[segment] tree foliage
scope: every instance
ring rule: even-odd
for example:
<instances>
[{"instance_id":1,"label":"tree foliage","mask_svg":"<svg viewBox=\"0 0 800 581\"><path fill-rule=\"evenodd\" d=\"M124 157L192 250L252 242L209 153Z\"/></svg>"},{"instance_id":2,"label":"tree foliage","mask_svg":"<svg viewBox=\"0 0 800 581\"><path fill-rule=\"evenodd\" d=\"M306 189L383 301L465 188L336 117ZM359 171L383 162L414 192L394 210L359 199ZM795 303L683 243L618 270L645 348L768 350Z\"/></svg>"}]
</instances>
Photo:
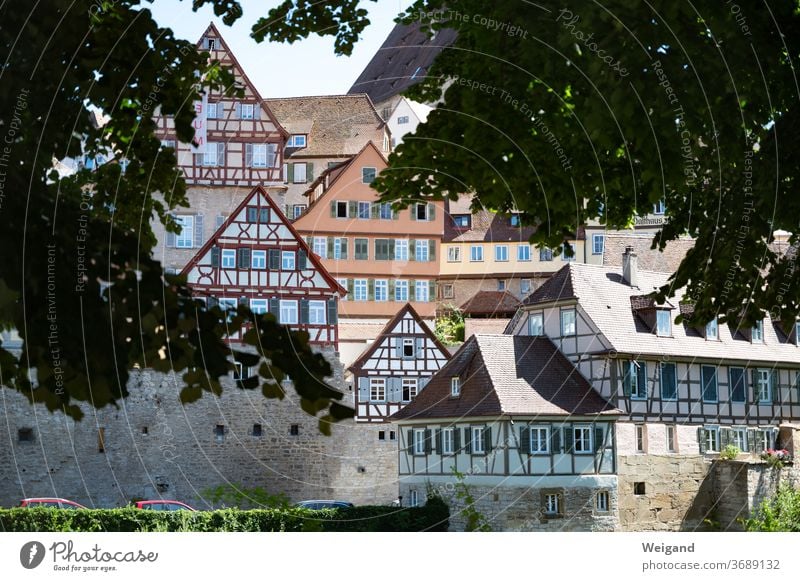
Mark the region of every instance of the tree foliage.
<instances>
[{"instance_id":1,"label":"tree foliage","mask_svg":"<svg viewBox=\"0 0 800 581\"><path fill-rule=\"evenodd\" d=\"M44 3L0 2L2 53L0 72L0 213L5 227L0 232L4 258L0 264L0 327L17 330L23 342L20 357L5 345L0 348L0 381L38 403L80 418L80 401L101 407L127 396L128 370L135 366L184 372L183 402L195 400L205 392L220 393L220 378L233 368L232 359L260 368L260 377L243 382L246 389L261 388L266 397L283 397L286 377L290 377L307 412L321 415L320 428L329 432L329 423L353 413L335 401L343 395L324 383L332 369L323 357L310 351L307 335L279 326L272 315L257 316L242 306L229 315L192 299L184 279L166 275L151 253L156 242L150 221L162 220L173 233L178 229L168 211L187 206L186 188L172 149L163 149L155 133L154 112L174 116L178 137L186 143L192 139L193 102L199 99L201 85L239 94L231 73L154 21L151 13L136 0L54 0ZM108 153L111 149L117 161L63 177L53 170L55 160ZM195 7L211 2L227 24L242 15L238 2L228 0L194 0ZM243 347L232 347L226 340L245 326L253 327L245 333ZM101 126L91 120L95 111L108 116L108 122Z\"/></svg>"},{"instance_id":2,"label":"tree foliage","mask_svg":"<svg viewBox=\"0 0 800 581\"><path fill-rule=\"evenodd\" d=\"M628 228L660 200L666 201L666 224L652 245L661 247L678 236L691 235L697 242L659 297L685 286L699 323L719 315L721 321L750 324L766 311L789 326L800 311L800 269L796 268L794 251L786 254L770 246L775 230L792 231L790 242L796 246L800 229L800 200L795 191L800 169L794 146L800 128L799 91L795 70L800 54L798 2L781 0L755 5L739 3L608 0L600 3L508 2L487 4L479 0L419 0L404 14L403 23L421 22L425 30L455 29L458 39L440 53L422 81L406 92L412 99L439 104L413 136L408 136L390 157L390 168L373 183L386 199L407 203L422 196L451 197L462 191L476 194L482 205L499 211L520 210L523 224L538 226L532 240L539 245L557 246L573 236L579 226L594 218L609 228ZM286 19L266 26L288 40L313 17L299 0L284 3ZM351 24L339 21L338 26L314 27L320 34L339 34ZM327 12L355 4L352 0L325 2Z\"/></svg>"},{"instance_id":3,"label":"tree foliage","mask_svg":"<svg viewBox=\"0 0 800 581\"><path fill-rule=\"evenodd\" d=\"M775 495L770 498L765 498L756 510L754 515L743 523L747 531L780 532L800 532L800 490L785 483L780 485Z\"/></svg>"}]
</instances>

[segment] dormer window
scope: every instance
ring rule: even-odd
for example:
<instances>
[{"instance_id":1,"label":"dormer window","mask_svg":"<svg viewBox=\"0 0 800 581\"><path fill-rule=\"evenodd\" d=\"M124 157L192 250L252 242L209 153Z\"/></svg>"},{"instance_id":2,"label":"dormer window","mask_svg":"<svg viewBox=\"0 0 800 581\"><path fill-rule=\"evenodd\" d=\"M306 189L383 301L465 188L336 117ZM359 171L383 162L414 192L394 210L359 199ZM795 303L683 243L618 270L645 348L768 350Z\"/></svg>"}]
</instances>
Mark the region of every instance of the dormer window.
<instances>
[{"instance_id":1,"label":"dormer window","mask_svg":"<svg viewBox=\"0 0 800 581\"><path fill-rule=\"evenodd\" d=\"M290 136L287 142L287 147L306 147L307 143L306 135L302 134L296 134Z\"/></svg>"},{"instance_id":2,"label":"dormer window","mask_svg":"<svg viewBox=\"0 0 800 581\"><path fill-rule=\"evenodd\" d=\"M795 323L795 327L794 331L795 337L794 337L796 345L800 346L800 321L799 321ZM800 385L800 382L797 384Z\"/></svg>"},{"instance_id":3,"label":"dormer window","mask_svg":"<svg viewBox=\"0 0 800 581\"><path fill-rule=\"evenodd\" d=\"M706 329L705 334L707 340L719 340L718 326L718 322L716 317L706 324Z\"/></svg>"},{"instance_id":4,"label":"dormer window","mask_svg":"<svg viewBox=\"0 0 800 581\"><path fill-rule=\"evenodd\" d=\"M462 214L460 215L452 215L453 224L455 228L470 228L470 214Z\"/></svg>"},{"instance_id":5,"label":"dormer window","mask_svg":"<svg viewBox=\"0 0 800 581\"><path fill-rule=\"evenodd\" d=\"M764 343L763 328L763 321L759 320L751 329L751 343Z\"/></svg>"},{"instance_id":6,"label":"dormer window","mask_svg":"<svg viewBox=\"0 0 800 581\"><path fill-rule=\"evenodd\" d=\"M451 377L451 397L458 397L460 394L460 377Z\"/></svg>"},{"instance_id":7,"label":"dormer window","mask_svg":"<svg viewBox=\"0 0 800 581\"><path fill-rule=\"evenodd\" d=\"M669 310L663 309L658 309L656 312L656 335L666 337L671 336L671 314Z\"/></svg>"}]
</instances>

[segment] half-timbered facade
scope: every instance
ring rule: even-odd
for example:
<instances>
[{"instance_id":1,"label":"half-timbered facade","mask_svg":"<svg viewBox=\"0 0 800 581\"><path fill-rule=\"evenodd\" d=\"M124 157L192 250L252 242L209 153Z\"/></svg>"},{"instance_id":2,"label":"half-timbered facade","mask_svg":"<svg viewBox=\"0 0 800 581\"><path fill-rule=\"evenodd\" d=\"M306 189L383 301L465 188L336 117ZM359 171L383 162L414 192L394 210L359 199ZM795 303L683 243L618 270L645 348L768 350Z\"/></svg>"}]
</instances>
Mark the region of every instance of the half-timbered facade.
<instances>
[{"instance_id":1,"label":"half-timbered facade","mask_svg":"<svg viewBox=\"0 0 800 581\"><path fill-rule=\"evenodd\" d=\"M450 357L449 352L422 320L410 304L406 304L386 326L376 339L349 368L355 385L356 421L369 422L383 422L415 398L426 385L433 374L443 367Z\"/></svg>"},{"instance_id":2,"label":"half-timbered facade","mask_svg":"<svg viewBox=\"0 0 800 581\"><path fill-rule=\"evenodd\" d=\"M619 412L596 392L548 338L504 335L473 335L429 383L416 399L391 418L399 425L399 465L401 494L407 504L421 503L429 491L446 494L454 488L455 472L464 475L474 497L482 499L478 508L495 528L510 530L613 530L616 525L616 476L614 423Z\"/></svg>"},{"instance_id":3,"label":"half-timbered facade","mask_svg":"<svg viewBox=\"0 0 800 581\"><path fill-rule=\"evenodd\" d=\"M345 292L330 275L316 257L311 254L305 243L263 188L257 187L239 205L182 270L195 294L223 307L234 307L241 302L247 303L252 311L258 313L273 312L280 323L309 332L309 340L312 345L338 347L338 300Z\"/></svg>"}]
</instances>

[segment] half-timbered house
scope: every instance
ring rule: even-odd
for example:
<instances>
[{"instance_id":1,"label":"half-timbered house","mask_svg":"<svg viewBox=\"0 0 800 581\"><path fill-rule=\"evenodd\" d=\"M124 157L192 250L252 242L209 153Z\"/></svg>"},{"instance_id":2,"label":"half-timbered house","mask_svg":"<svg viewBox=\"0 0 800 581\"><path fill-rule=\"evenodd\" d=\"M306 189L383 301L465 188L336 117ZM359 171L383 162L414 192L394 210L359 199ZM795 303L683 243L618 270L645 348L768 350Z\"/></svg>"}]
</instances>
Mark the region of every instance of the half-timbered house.
<instances>
[{"instance_id":1,"label":"half-timbered house","mask_svg":"<svg viewBox=\"0 0 800 581\"><path fill-rule=\"evenodd\" d=\"M432 375L444 366L451 354L423 321L410 304L406 304L384 328L376 339L349 368L355 385L356 421L369 422L386 422L389 417L415 398L426 385Z\"/></svg>"},{"instance_id":2,"label":"half-timbered house","mask_svg":"<svg viewBox=\"0 0 800 581\"><path fill-rule=\"evenodd\" d=\"M308 331L311 345L338 347L338 299L346 292L324 268L263 188L256 186L206 242L184 268L182 272L196 295L223 307L234 307L242 301L255 313L274 313L279 322L293 328Z\"/></svg>"},{"instance_id":3,"label":"half-timbered house","mask_svg":"<svg viewBox=\"0 0 800 581\"><path fill-rule=\"evenodd\" d=\"M617 501L614 424L619 412L592 388L588 382L548 338L504 335L473 335L434 377L416 399L391 417L399 425L399 458L400 490L404 505L422 504L427 494L441 494L452 503L459 473L477 501L476 508L488 518L493 528L507 530L612 530L616 527ZM455 525L458 529L461 516L453 509Z\"/></svg>"}]
</instances>

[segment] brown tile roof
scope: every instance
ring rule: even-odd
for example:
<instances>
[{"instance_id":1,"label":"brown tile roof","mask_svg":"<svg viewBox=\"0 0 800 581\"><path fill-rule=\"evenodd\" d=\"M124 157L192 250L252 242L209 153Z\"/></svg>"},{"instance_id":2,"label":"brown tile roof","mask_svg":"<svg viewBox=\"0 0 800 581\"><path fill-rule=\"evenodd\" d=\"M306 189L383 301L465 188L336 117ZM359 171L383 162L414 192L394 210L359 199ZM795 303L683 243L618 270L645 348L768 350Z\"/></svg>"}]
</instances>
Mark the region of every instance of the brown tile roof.
<instances>
[{"instance_id":1,"label":"brown tile roof","mask_svg":"<svg viewBox=\"0 0 800 581\"><path fill-rule=\"evenodd\" d=\"M374 339L379 336L385 325L378 323L353 323L340 321L338 327L338 337L340 341L361 341Z\"/></svg>"},{"instance_id":2,"label":"brown tile roof","mask_svg":"<svg viewBox=\"0 0 800 581\"><path fill-rule=\"evenodd\" d=\"M369 98L363 94L306 96L302 97L265 99L264 102L276 116L279 122L292 132L308 132L308 147L292 150L292 158L315 156L331 157L353 155L359 152L368 140L379 144L383 142L384 123L378 114Z\"/></svg>"},{"instance_id":3,"label":"brown tile roof","mask_svg":"<svg viewBox=\"0 0 800 581\"><path fill-rule=\"evenodd\" d=\"M653 239L652 235L638 235L606 234L604 243L603 266L621 267L623 254L627 246L632 246L638 257L638 269L648 271L674 273L688 252L695 244L694 239L681 239L669 241L663 251L650 248Z\"/></svg>"},{"instance_id":4,"label":"brown tile roof","mask_svg":"<svg viewBox=\"0 0 800 581\"><path fill-rule=\"evenodd\" d=\"M561 416L566 415L614 415L620 413L592 388L586 380L548 338L513 335L473 335L446 366L434 375L428 384L410 404L392 416L392 420L439 418L457 418L474 416L529 415ZM451 377L461 377L461 396L454 398L450 396Z\"/></svg>"},{"instance_id":5,"label":"brown tile roof","mask_svg":"<svg viewBox=\"0 0 800 581\"><path fill-rule=\"evenodd\" d=\"M568 263L549 278L537 289L522 302L525 305L545 303L560 300L574 299L576 296L572 283L572 272Z\"/></svg>"},{"instance_id":6,"label":"brown tile roof","mask_svg":"<svg viewBox=\"0 0 800 581\"><path fill-rule=\"evenodd\" d=\"M507 318L468 318L464 320L465 326L464 332L465 340L474 335L479 334L503 334L510 320Z\"/></svg>"},{"instance_id":7,"label":"brown tile roof","mask_svg":"<svg viewBox=\"0 0 800 581\"><path fill-rule=\"evenodd\" d=\"M452 30L439 30L434 38L430 38L427 33L420 30L420 22L409 25L397 24L351 87L349 93L367 93L374 103L379 103L402 92L425 77L430 66L441 51L455 40L456 32Z\"/></svg>"},{"instance_id":8,"label":"brown tile roof","mask_svg":"<svg viewBox=\"0 0 800 581\"><path fill-rule=\"evenodd\" d=\"M463 304L460 308L465 315L484 315L513 316L521 303L514 295L507 291L479 291L471 298Z\"/></svg>"}]
</instances>

